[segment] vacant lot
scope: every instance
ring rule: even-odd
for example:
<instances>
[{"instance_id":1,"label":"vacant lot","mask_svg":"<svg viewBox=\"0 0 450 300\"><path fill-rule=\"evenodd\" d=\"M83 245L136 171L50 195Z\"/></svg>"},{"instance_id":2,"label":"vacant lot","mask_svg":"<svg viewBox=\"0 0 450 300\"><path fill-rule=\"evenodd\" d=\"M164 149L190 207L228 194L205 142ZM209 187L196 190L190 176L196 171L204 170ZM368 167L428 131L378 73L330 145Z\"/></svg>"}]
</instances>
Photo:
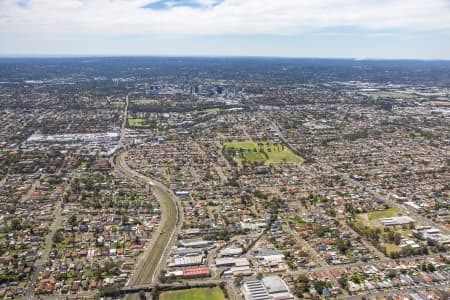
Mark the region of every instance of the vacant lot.
<instances>
[{"instance_id":1,"label":"vacant lot","mask_svg":"<svg viewBox=\"0 0 450 300\"><path fill-rule=\"evenodd\" d=\"M213 288L200 288L178 291L168 292L162 293L159 299L162 300L194 300L192 299L199 300L225 300L225 297L221 289L217 287Z\"/></svg>"},{"instance_id":2,"label":"vacant lot","mask_svg":"<svg viewBox=\"0 0 450 300\"><path fill-rule=\"evenodd\" d=\"M399 209L397 208L390 208L385 210L379 211L368 212L368 217L369 221L376 220L382 218L386 218L400 216L402 215Z\"/></svg>"},{"instance_id":3,"label":"vacant lot","mask_svg":"<svg viewBox=\"0 0 450 300\"><path fill-rule=\"evenodd\" d=\"M268 164L291 163L303 163L303 159L295 154L288 148L280 144L274 144L266 142L256 142L247 141L243 142L232 142L224 144L226 153L227 151L232 156L234 155L236 161L241 164L244 162L249 163L263 163Z\"/></svg>"},{"instance_id":4,"label":"vacant lot","mask_svg":"<svg viewBox=\"0 0 450 300\"><path fill-rule=\"evenodd\" d=\"M378 211L371 211L373 212L359 214L356 218L354 225L358 227L362 227L367 226L371 228L384 227L378 220L378 219L383 218L393 217L402 215L401 211L397 208L391 208L387 209Z\"/></svg>"}]
</instances>

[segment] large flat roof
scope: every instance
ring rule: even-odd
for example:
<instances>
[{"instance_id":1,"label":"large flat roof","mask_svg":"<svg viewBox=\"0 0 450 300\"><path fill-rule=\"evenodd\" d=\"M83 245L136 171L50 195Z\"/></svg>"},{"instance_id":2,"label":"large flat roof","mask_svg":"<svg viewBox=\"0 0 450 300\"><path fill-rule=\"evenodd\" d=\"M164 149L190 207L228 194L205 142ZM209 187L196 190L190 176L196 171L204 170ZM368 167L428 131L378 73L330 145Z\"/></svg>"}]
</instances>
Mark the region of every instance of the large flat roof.
<instances>
[{"instance_id":1,"label":"large flat roof","mask_svg":"<svg viewBox=\"0 0 450 300\"><path fill-rule=\"evenodd\" d=\"M277 293L285 292L289 292L288 286L286 284L279 276L267 276L262 279L262 281L265 286L270 294Z\"/></svg>"}]
</instances>

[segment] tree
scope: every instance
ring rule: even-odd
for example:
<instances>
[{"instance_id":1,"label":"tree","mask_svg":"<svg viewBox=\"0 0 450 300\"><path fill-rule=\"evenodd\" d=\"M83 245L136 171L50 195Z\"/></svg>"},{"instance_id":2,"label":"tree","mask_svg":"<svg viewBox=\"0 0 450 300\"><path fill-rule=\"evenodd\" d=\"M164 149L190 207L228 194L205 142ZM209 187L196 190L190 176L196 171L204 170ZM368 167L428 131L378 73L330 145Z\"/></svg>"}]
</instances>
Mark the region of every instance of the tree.
<instances>
[{"instance_id":1,"label":"tree","mask_svg":"<svg viewBox=\"0 0 450 300\"><path fill-rule=\"evenodd\" d=\"M166 278L167 271L165 270L161 270L159 276L159 281L160 279L161 283L165 283L167 280L167 276Z\"/></svg>"},{"instance_id":2,"label":"tree","mask_svg":"<svg viewBox=\"0 0 450 300\"><path fill-rule=\"evenodd\" d=\"M427 266L424 262L421 266L421 270L424 272L428 271L427 270Z\"/></svg>"},{"instance_id":3,"label":"tree","mask_svg":"<svg viewBox=\"0 0 450 300\"><path fill-rule=\"evenodd\" d=\"M11 220L11 229L17 231L15 230L19 230L23 227L21 227L21 223L19 219L15 218Z\"/></svg>"},{"instance_id":4,"label":"tree","mask_svg":"<svg viewBox=\"0 0 450 300\"><path fill-rule=\"evenodd\" d=\"M326 287L326 282L322 281L315 281L314 284L314 288L320 293L322 293L324 288Z\"/></svg>"},{"instance_id":5,"label":"tree","mask_svg":"<svg viewBox=\"0 0 450 300\"><path fill-rule=\"evenodd\" d=\"M389 278L393 278L397 276L395 275L397 275L395 270L389 270L388 275Z\"/></svg>"},{"instance_id":6,"label":"tree","mask_svg":"<svg viewBox=\"0 0 450 300\"><path fill-rule=\"evenodd\" d=\"M103 287L102 292L103 295L109 297L117 297L119 296L121 292L120 291L120 287L116 286L112 286L110 287Z\"/></svg>"},{"instance_id":7,"label":"tree","mask_svg":"<svg viewBox=\"0 0 450 300\"><path fill-rule=\"evenodd\" d=\"M243 276L241 275L239 275L235 278L234 283L236 286L240 286L241 283L243 279Z\"/></svg>"},{"instance_id":8,"label":"tree","mask_svg":"<svg viewBox=\"0 0 450 300\"><path fill-rule=\"evenodd\" d=\"M347 282L348 282L345 276L343 276L338 279L338 283L344 288L347 288Z\"/></svg>"},{"instance_id":9,"label":"tree","mask_svg":"<svg viewBox=\"0 0 450 300\"><path fill-rule=\"evenodd\" d=\"M399 245L401 240L401 236L402 237L400 233L396 232L394 235L394 241L396 245Z\"/></svg>"},{"instance_id":10,"label":"tree","mask_svg":"<svg viewBox=\"0 0 450 300\"><path fill-rule=\"evenodd\" d=\"M152 289L151 294L151 298L154 299L156 298L159 292L159 286L157 283Z\"/></svg>"},{"instance_id":11,"label":"tree","mask_svg":"<svg viewBox=\"0 0 450 300\"><path fill-rule=\"evenodd\" d=\"M432 247L436 247L438 244L435 240L431 239L427 239L427 242L428 246Z\"/></svg>"},{"instance_id":12,"label":"tree","mask_svg":"<svg viewBox=\"0 0 450 300\"><path fill-rule=\"evenodd\" d=\"M297 291L297 295L299 296L309 291L309 285L308 287L309 280L307 276L303 274L297 277L297 281L298 283L296 291Z\"/></svg>"},{"instance_id":13,"label":"tree","mask_svg":"<svg viewBox=\"0 0 450 300\"><path fill-rule=\"evenodd\" d=\"M340 238L337 238L336 241L336 245L338 249L341 253L345 254L347 250L351 247L350 241L348 240L344 240Z\"/></svg>"},{"instance_id":14,"label":"tree","mask_svg":"<svg viewBox=\"0 0 450 300\"><path fill-rule=\"evenodd\" d=\"M69 219L69 222L71 226L76 226L77 224L77 217L76 215L72 215Z\"/></svg>"},{"instance_id":15,"label":"tree","mask_svg":"<svg viewBox=\"0 0 450 300\"><path fill-rule=\"evenodd\" d=\"M56 243L62 243L60 242L64 241L64 236L62 232L60 231L62 230L57 230L55 233L54 237L53 235L53 242Z\"/></svg>"}]
</instances>

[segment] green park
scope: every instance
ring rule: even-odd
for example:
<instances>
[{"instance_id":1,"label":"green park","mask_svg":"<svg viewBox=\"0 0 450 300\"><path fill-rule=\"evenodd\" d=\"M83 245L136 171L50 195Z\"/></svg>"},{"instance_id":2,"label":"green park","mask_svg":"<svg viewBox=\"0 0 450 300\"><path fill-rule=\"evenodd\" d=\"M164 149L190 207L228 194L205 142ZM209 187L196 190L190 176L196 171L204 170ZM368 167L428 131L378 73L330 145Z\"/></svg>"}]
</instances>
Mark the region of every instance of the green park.
<instances>
[{"instance_id":1,"label":"green park","mask_svg":"<svg viewBox=\"0 0 450 300\"><path fill-rule=\"evenodd\" d=\"M224 300L226 299L222 291L218 286L214 288L199 288L177 291L173 291L162 293L159 298L161 300L193 300L191 299L200 300Z\"/></svg>"},{"instance_id":2,"label":"green park","mask_svg":"<svg viewBox=\"0 0 450 300\"><path fill-rule=\"evenodd\" d=\"M268 165L272 164L289 163L303 163L304 159L294 153L286 146L282 144L275 144L268 142L261 142L246 141L242 142L232 142L224 143L223 146L224 153L227 158L232 158L239 164L264 164Z\"/></svg>"}]
</instances>

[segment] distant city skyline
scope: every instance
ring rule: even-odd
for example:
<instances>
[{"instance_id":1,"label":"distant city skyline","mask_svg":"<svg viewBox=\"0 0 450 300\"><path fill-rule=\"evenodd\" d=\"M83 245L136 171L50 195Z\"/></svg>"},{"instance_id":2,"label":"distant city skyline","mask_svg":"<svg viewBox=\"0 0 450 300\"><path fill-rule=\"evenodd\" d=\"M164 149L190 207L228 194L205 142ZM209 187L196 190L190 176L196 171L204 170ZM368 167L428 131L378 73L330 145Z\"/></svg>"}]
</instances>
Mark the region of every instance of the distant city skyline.
<instances>
[{"instance_id":1,"label":"distant city skyline","mask_svg":"<svg viewBox=\"0 0 450 300\"><path fill-rule=\"evenodd\" d=\"M349 0L318 0L314 1L298 0L273 1L263 0L42 0L0 0L0 56L164 56L252 56L378 59L450 59L450 2L445 0L418 1L414 0L369 0L365 1Z\"/></svg>"}]
</instances>

